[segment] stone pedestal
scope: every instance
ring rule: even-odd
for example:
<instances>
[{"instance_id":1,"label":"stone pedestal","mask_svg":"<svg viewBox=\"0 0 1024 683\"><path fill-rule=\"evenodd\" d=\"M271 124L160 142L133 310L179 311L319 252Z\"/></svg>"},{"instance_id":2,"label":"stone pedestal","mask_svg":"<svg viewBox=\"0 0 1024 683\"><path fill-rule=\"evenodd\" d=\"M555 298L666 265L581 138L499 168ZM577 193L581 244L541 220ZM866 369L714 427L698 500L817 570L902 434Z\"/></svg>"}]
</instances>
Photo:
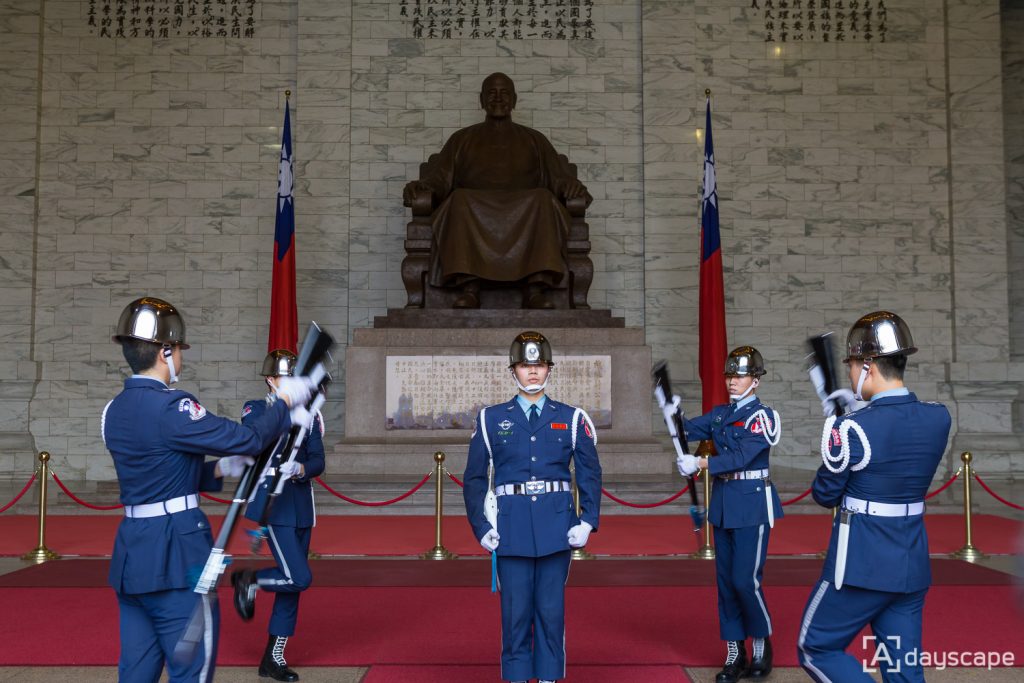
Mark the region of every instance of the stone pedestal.
<instances>
[{"instance_id":1,"label":"stone pedestal","mask_svg":"<svg viewBox=\"0 0 1024 683\"><path fill-rule=\"evenodd\" d=\"M356 330L345 357L347 394L345 417L345 437L328 454L328 469L333 472L357 472L361 475L403 476L425 474L431 467L435 450L445 451L448 470L461 477L471 434L470 429L418 430L388 430L385 411L386 365L388 356L506 356L512 339L526 328L542 332L553 345L556 374L559 355L602 355L611 357L612 426L598 430L598 451L606 474L669 474L673 458L652 435L650 373L652 357L642 329L619 327L548 327L536 324L536 311L506 311L501 313L514 327L417 329L390 327ZM557 381L552 382L548 395L558 401ZM514 396L516 387L509 376L507 398Z\"/></svg>"}]
</instances>

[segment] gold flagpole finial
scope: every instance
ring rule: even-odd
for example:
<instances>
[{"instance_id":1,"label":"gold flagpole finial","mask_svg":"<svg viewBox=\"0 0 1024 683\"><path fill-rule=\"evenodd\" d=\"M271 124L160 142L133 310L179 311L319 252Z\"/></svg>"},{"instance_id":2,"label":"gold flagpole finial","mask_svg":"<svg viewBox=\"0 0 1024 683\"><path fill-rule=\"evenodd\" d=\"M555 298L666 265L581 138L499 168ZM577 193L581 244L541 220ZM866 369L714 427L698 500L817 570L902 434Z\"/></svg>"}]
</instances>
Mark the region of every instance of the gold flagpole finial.
<instances>
[{"instance_id":1,"label":"gold flagpole finial","mask_svg":"<svg viewBox=\"0 0 1024 683\"><path fill-rule=\"evenodd\" d=\"M710 97L711 93L711 90L706 88L704 92L704 93L706 97Z\"/></svg>"},{"instance_id":2,"label":"gold flagpole finial","mask_svg":"<svg viewBox=\"0 0 1024 683\"><path fill-rule=\"evenodd\" d=\"M291 93L290 89L285 91L286 99L290 98Z\"/></svg>"}]
</instances>

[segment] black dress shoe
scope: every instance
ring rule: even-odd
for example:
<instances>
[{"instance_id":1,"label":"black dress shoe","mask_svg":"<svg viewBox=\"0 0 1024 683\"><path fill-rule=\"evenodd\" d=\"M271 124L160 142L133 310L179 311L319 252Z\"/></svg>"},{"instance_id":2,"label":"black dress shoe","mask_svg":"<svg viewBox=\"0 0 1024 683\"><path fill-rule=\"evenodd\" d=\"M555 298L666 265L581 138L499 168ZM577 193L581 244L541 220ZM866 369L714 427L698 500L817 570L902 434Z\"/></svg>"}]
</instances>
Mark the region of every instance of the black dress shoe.
<instances>
[{"instance_id":1,"label":"black dress shoe","mask_svg":"<svg viewBox=\"0 0 1024 683\"><path fill-rule=\"evenodd\" d=\"M716 683L736 683L748 674L748 664L744 641L728 641L728 646L729 650L725 666L716 676Z\"/></svg>"},{"instance_id":2,"label":"black dress shoe","mask_svg":"<svg viewBox=\"0 0 1024 683\"><path fill-rule=\"evenodd\" d=\"M269 678L279 681L295 682L299 680L299 674L288 667L284 657L284 652L288 637L270 635L258 672L260 677Z\"/></svg>"},{"instance_id":3,"label":"black dress shoe","mask_svg":"<svg viewBox=\"0 0 1024 683\"><path fill-rule=\"evenodd\" d=\"M773 653L770 638L766 637L763 652L761 657L755 657L751 659L748 676L751 678L764 678L771 672L772 668Z\"/></svg>"},{"instance_id":4,"label":"black dress shoe","mask_svg":"<svg viewBox=\"0 0 1024 683\"><path fill-rule=\"evenodd\" d=\"M251 569L241 569L232 573L231 580L234 590L234 606L242 620L247 621L253 618L255 610L255 599L258 588L256 581L256 572Z\"/></svg>"},{"instance_id":5,"label":"black dress shoe","mask_svg":"<svg viewBox=\"0 0 1024 683\"><path fill-rule=\"evenodd\" d=\"M555 309L555 304L551 299L547 289L540 289L529 296L527 303L527 307L531 309Z\"/></svg>"}]
</instances>

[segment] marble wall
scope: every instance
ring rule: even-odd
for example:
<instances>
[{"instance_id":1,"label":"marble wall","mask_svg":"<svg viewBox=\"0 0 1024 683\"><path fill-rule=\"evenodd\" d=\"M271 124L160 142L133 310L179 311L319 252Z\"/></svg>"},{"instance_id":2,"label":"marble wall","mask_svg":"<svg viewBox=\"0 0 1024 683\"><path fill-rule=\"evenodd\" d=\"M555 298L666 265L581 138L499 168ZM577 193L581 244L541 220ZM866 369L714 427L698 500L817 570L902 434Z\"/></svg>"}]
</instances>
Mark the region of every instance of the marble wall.
<instances>
[{"instance_id":1,"label":"marble wall","mask_svg":"<svg viewBox=\"0 0 1024 683\"><path fill-rule=\"evenodd\" d=\"M10 351L0 364L0 458L15 479L30 471L32 452L47 448L66 476L102 480L113 475L99 436L99 413L120 384L124 365L109 336L121 307L144 292L179 303L190 323L185 382L213 411L231 415L262 389L255 370L265 350L277 163L285 90L292 90L300 319L316 318L342 340L405 299L400 273L407 210L401 206L401 187L454 130L482 119L476 96L483 77L498 69L512 75L520 95L515 119L543 131L575 164L595 199L589 214L596 274L590 300L644 331L656 358L667 358L686 393L688 412L699 410L696 325L699 204L705 88L712 94L730 344L757 345L770 365L762 396L782 411L788 432L777 450L783 463L811 469L820 421L803 369L804 338L827 328L841 333L862 313L886 307L906 317L921 348L907 377L922 397L950 402L962 446L989 452L988 469L1007 470L1021 443L1013 419L1024 367L1007 359L1020 353L1022 296L1017 254L1022 249L1019 171L1020 66L1019 3L992 0L891 0L886 40L765 42L765 3L746 0L593 0L595 40L417 39L399 0L256 1L254 37L107 38L88 23L89 2L0 0L0 81L4 86L0 226L7 245L0 267L6 287L1 328ZM341 437L345 400L358 400L360 388L341 383L328 408L328 443ZM344 347L334 368L342 376Z\"/></svg>"}]
</instances>

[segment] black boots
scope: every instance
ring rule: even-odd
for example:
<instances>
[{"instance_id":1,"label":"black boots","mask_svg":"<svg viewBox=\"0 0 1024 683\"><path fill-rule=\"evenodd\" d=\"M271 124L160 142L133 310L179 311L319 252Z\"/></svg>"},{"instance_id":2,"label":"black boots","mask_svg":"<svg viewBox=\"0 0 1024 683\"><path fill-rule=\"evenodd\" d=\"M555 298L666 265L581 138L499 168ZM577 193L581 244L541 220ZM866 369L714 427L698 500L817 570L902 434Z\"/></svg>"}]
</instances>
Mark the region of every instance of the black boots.
<instances>
[{"instance_id":1,"label":"black boots","mask_svg":"<svg viewBox=\"0 0 1024 683\"><path fill-rule=\"evenodd\" d=\"M716 683L736 683L748 674L748 664L745 646L745 641L727 641L727 656L724 668L716 676Z\"/></svg>"},{"instance_id":2,"label":"black boots","mask_svg":"<svg viewBox=\"0 0 1024 683\"><path fill-rule=\"evenodd\" d=\"M770 638L766 637L762 639L754 639L752 658L750 664L748 676L757 679L766 677L772 671L772 665L773 653ZM763 646L758 648L758 640L763 640Z\"/></svg>"},{"instance_id":3,"label":"black boots","mask_svg":"<svg viewBox=\"0 0 1024 683\"><path fill-rule=\"evenodd\" d=\"M251 620L254 615L256 594L258 590L258 585L256 581L256 572L251 569L242 569L234 572L230 578L234 589L234 606L240 617L245 621Z\"/></svg>"},{"instance_id":4,"label":"black boots","mask_svg":"<svg viewBox=\"0 0 1024 683\"><path fill-rule=\"evenodd\" d=\"M259 676L271 678L278 681L299 681L299 675L288 667L283 654L288 640L288 636L278 636L270 635L263 657L259 666Z\"/></svg>"}]
</instances>

